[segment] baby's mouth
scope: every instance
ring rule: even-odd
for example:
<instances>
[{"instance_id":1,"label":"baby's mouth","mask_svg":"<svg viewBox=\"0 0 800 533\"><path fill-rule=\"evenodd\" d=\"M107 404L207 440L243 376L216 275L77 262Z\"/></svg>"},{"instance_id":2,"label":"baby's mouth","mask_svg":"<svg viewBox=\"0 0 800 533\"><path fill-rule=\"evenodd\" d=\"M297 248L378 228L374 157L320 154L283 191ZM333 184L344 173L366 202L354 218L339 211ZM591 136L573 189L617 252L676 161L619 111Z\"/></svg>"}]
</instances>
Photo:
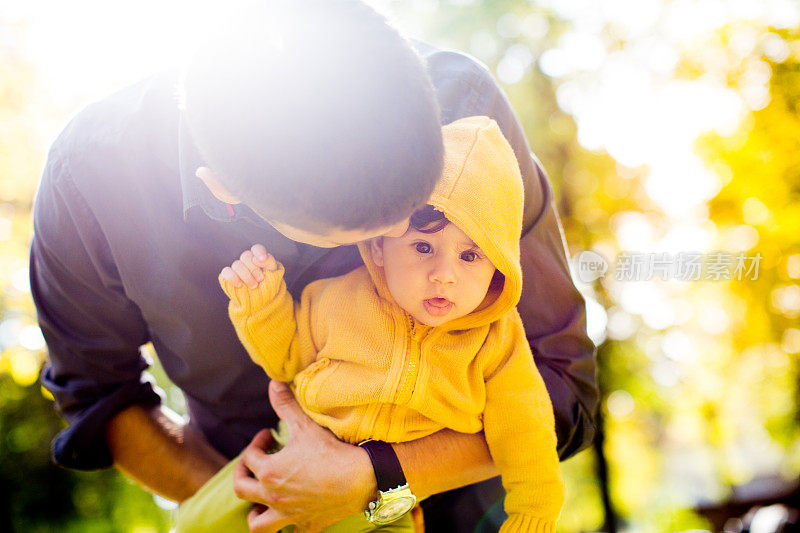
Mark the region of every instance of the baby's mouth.
<instances>
[{"instance_id":1,"label":"baby's mouth","mask_svg":"<svg viewBox=\"0 0 800 533\"><path fill-rule=\"evenodd\" d=\"M426 311L429 314L433 316L444 316L451 310L454 304L446 298L437 297L423 300L423 305Z\"/></svg>"}]
</instances>

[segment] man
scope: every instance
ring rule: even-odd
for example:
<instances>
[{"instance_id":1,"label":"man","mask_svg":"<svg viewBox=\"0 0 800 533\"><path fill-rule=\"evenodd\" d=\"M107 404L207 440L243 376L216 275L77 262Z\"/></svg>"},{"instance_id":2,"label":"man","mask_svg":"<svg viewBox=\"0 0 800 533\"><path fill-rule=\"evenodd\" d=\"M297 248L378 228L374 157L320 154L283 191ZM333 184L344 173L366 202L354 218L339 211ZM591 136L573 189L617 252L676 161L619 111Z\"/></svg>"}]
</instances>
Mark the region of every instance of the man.
<instances>
[{"instance_id":1,"label":"man","mask_svg":"<svg viewBox=\"0 0 800 533\"><path fill-rule=\"evenodd\" d=\"M349 244L375 235L403 233L412 210L425 202L441 166L440 124L471 115L487 115L497 120L519 159L526 191L522 259L525 290L519 307L536 360L554 405L561 458L568 457L591 442L597 397L592 344L586 336L583 301L570 280L561 234L546 177L533 156L507 101L488 72L469 57L415 42L416 53L381 17L358 1L304 0L264 13L248 13L246 25L209 40L186 71L184 110L179 110L174 93L176 72L159 74L85 109L66 128L50 151L35 204L31 267L32 290L50 355L42 378L70 425L54 442L54 457L63 466L87 469L114 465L150 490L178 502L186 499L248 443L236 480L237 495L263 505L251 514L252 531L275 531L290 523L312 531L365 508L377 495L376 463L360 448L342 443L304 416L286 388L273 383L268 389L274 410L264 401L268 382L247 357L227 320L224 295L216 286L216 273L240 251L259 241L285 266L287 287L296 297L311 280L344 273L358 265L358 252ZM428 531L472 531L480 520L488 527L503 521L483 514L503 496L483 436L445 432L393 447L408 483L423 501ZM188 425L170 414L141 372L147 367L137 348L151 341L168 375L185 393L190 416ZM280 453L267 457L268 434L259 429L274 426L279 416L288 422L292 438ZM479 485L451 490L490 478Z\"/></svg>"}]
</instances>

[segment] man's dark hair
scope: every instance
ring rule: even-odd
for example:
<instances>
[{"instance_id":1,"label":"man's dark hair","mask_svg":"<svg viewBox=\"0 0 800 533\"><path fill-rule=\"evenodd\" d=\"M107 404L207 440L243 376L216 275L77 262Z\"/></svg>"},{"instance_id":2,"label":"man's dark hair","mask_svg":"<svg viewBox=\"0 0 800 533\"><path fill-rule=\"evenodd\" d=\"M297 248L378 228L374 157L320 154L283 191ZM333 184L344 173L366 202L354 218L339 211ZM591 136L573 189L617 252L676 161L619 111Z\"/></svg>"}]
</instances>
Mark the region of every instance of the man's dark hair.
<instances>
[{"instance_id":1,"label":"man's dark hair","mask_svg":"<svg viewBox=\"0 0 800 533\"><path fill-rule=\"evenodd\" d=\"M198 152L225 187L263 217L307 230L375 228L397 223L426 202L441 172L443 148L438 106L425 64L407 40L378 13L358 0L294 0L268 2L245 15L242 25L229 25L201 46L185 72L182 93L187 123Z\"/></svg>"}]
</instances>

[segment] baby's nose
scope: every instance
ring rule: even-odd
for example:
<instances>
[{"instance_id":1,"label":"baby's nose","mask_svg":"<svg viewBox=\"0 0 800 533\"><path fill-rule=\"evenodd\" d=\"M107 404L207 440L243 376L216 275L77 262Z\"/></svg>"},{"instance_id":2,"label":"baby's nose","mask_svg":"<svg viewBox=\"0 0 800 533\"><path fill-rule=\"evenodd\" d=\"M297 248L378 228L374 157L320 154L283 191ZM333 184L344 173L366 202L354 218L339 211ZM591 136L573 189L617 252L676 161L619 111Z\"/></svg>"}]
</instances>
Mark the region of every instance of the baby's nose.
<instances>
[{"instance_id":1,"label":"baby's nose","mask_svg":"<svg viewBox=\"0 0 800 533\"><path fill-rule=\"evenodd\" d=\"M440 260L436 262L430 274L430 281L432 282L444 284L452 284L456 282L456 278L455 269L449 260Z\"/></svg>"}]
</instances>

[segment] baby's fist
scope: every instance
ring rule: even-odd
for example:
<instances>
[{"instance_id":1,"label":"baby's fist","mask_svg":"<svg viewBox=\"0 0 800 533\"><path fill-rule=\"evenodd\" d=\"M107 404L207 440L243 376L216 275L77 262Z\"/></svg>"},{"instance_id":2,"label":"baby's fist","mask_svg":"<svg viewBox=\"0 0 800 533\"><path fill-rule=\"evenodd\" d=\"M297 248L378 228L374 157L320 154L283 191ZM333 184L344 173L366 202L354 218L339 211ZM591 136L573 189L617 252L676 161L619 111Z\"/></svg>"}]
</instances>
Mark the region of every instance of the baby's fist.
<instances>
[{"instance_id":1,"label":"baby's fist","mask_svg":"<svg viewBox=\"0 0 800 533\"><path fill-rule=\"evenodd\" d=\"M232 263L230 267L226 267L220 272L220 277L232 284L235 287L239 288L243 284L252 289L256 289L258 285L264 278L263 271L275 271L278 267L277 263L273 257L267 253L265 247L260 244L256 244L241 254L240 258Z\"/></svg>"},{"instance_id":2,"label":"baby's fist","mask_svg":"<svg viewBox=\"0 0 800 533\"><path fill-rule=\"evenodd\" d=\"M252 255L254 264L268 271L274 271L278 269L277 263L273 256L266 251L265 247L261 244L256 244L251 247L250 252ZM247 251L242 254L243 255L247 254Z\"/></svg>"}]
</instances>

